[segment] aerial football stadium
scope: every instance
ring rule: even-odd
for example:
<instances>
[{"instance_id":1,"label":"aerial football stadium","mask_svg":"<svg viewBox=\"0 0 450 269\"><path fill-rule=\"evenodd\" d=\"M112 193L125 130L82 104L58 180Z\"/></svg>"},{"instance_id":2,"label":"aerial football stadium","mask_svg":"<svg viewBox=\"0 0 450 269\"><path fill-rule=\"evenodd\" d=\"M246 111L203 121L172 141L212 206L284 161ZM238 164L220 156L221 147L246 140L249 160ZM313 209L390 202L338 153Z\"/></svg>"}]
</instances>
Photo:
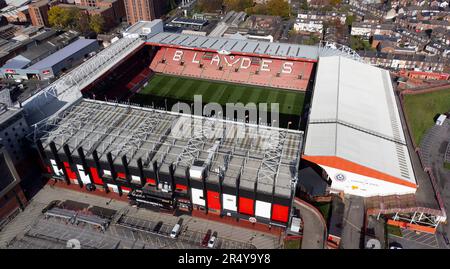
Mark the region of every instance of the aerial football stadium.
<instances>
[{"instance_id":1,"label":"aerial football stadium","mask_svg":"<svg viewBox=\"0 0 450 269\"><path fill-rule=\"evenodd\" d=\"M310 165L319 174L327 192L340 192L371 198L368 213L389 216L396 224L407 223L434 229L446 218L431 185L416 173L408 138L404 131L404 124L388 72L361 62L359 56L348 48L334 45L309 46L271 42L199 36L165 32L161 20L143 21L130 27L120 39L22 104L30 122L35 127L34 138L48 177L65 184L76 185L83 191L99 191L127 197L132 204L188 213L212 215L271 226L288 227L293 212L292 203L303 180L300 165ZM193 105L194 95L201 95L203 104L216 103L223 107L228 103L279 103L280 120L261 120L265 111L258 110L257 121L243 120L232 116L192 115L171 109L180 101Z\"/></svg>"}]
</instances>

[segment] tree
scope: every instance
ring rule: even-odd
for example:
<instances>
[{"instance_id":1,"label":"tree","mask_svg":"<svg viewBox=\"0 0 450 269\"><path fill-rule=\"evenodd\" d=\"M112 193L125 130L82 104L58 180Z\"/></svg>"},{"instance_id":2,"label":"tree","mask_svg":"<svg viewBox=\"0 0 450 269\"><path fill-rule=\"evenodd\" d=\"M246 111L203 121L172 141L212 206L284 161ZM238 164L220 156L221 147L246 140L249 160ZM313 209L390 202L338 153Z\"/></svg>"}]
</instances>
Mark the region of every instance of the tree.
<instances>
[{"instance_id":1,"label":"tree","mask_svg":"<svg viewBox=\"0 0 450 269\"><path fill-rule=\"evenodd\" d=\"M269 0L266 5L267 7L268 14L274 16L280 16L285 18L290 16L290 6L287 0Z\"/></svg>"},{"instance_id":2,"label":"tree","mask_svg":"<svg viewBox=\"0 0 450 269\"><path fill-rule=\"evenodd\" d=\"M90 17L90 20L89 25L92 30L96 33L98 34L102 32L103 32L104 22L104 21L103 17L97 14Z\"/></svg>"},{"instance_id":3,"label":"tree","mask_svg":"<svg viewBox=\"0 0 450 269\"><path fill-rule=\"evenodd\" d=\"M253 6L253 0L224 0L224 5L226 6L227 10L233 10L239 12L244 10Z\"/></svg>"},{"instance_id":4,"label":"tree","mask_svg":"<svg viewBox=\"0 0 450 269\"><path fill-rule=\"evenodd\" d=\"M333 6L337 6L341 4L341 0L330 0L330 4Z\"/></svg>"},{"instance_id":5,"label":"tree","mask_svg":"<svg viewBox=\"0 0 450 269\"><path fill-rule=\"evenodd\" d=\"M52 6L48 12L48 14L49 24L53 27L59 28L61 29L72 28L76 27L77 23L77 19L78 19L80 15L80 11L76 8L63 8L59 6Z\"/></svg>"},{"instance_id":6,"label":"tree","mask_svg":"<svg viewBox=\"0 0 450 269\"><path fill-rule=\"evenodd\" d=\"M67 9L62 8L58 6L54 6L49 9L48 13L48 17L49 23L52 27L61 28L65 28L68 24L68 14Z\"/></svg>"},{"instance_id":7,"label":"tree","mask_svg":"<svg viewBox=\"0 0 450 269\"><path fill-rule=\"evenodd\" d=\"M371 46L369 42L370 41L365 40L358 36L351 36L350 39L350 46L353 50L357 51L361 50L368 51L372 51L374 50Z\"/></svg>"},{"instance_id":8,"label":"tree","mask_svg":"<svg viewBox=\"0 0 450 269\"><path fill-rule=\"evenodd\" d=\"M301 9L306 11L309 10L308 4L307 0L302 0L300 4L300 7Z\"/></svg>"},{"instance_id":9,"label":"tree","mask_svg":"<svg viewBox=\"0 0 450 269\"><path fill-rule=\"evenodd\" d=\"M195 10L199 12L214 12L222 9L223 0L198 0L195 7Z\"/></svg>"},{"instance_id":10,"label":"tree","mask_svg":"<svg viewBox=\"0 0 450 269\"><path fill-rule=\"evenodd\" d=\"M345 23L347 26L351 26L353 23L355 19L354 15L347 15Z\"/></svg>"},{"instance_id":11,"label":"tree","mask_svg":"<svg viewBox=\"0 0 450 269\"><path fill-rule=\"evenodd\" d=\"M265 4L258 4L253 7L252 7L245 9L245 12L250 15L264 15L268 14L267 7Z\"/></svg>"},{"instance_id":12,"label":"tree","mask_svg":"<svg viewBox=\"0 0 450 269\"><path fill-rule=\"evenodd\" d=\"M83 33L87 33L91 31L91 27L90 25L89 18L86 14L82 12L78 12L76 22L76 28L79 32Z\"/></svg>"}]
</instances>

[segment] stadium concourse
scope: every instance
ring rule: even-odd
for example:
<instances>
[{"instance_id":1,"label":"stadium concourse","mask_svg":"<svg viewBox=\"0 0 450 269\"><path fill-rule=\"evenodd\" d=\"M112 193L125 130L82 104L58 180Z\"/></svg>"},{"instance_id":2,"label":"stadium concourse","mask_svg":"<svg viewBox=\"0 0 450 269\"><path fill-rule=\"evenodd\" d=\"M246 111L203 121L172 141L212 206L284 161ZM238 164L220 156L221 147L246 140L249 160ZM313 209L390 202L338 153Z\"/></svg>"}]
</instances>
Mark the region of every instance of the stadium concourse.
<instances>
[{"instance_id":1,"label":"stadium concourse","mask_svg":"<svg viewBox=\"0 0 450 269\"><path fill-rule=\"evenodd\" d=\"M328 184L327 191L342 192L367 197L382 196L413 197L416 207L402 208L402 217L420 225L435 226L446 219L439 207L424 206L415 197L434 197L432 189L424 195L422 177L417 177L410 157L412 153L408 147L389 73L361 62L357 54L347 48L334 45L307 46L281 43L166 33L161 19L149 22L141 21L127 29L123 37L22 104L29 122L35 125L35 140L49 177L85 188L95 188L120 194L128 193L131 202L173 210L193 211L271 226L289 227L291 218L294 194L303 176L298 174L299 160L321 170ZM122 102L131 95L143 89L155 74L184 78L241 84L295 92L312 91L311 107L306 129L305 149L303 149L303 131L197 116L202 125L193 125L195 130L210 132L225 122L224 135L242 128L256 135L252 136L248 133L240 139L209 139L206 133L195 132L187 140L173 136L171 123L186 123L189 117L140 104L134 105ZM83 99L82 94L95 96L97 88L109 94L110 85L118 102L112 102ZM381 198L370 205L381 215L388 211ZM399 215L395 208L388 212L398 221ZM119 73L120 79L114 79Z\"/></svg>"}]
</instances>

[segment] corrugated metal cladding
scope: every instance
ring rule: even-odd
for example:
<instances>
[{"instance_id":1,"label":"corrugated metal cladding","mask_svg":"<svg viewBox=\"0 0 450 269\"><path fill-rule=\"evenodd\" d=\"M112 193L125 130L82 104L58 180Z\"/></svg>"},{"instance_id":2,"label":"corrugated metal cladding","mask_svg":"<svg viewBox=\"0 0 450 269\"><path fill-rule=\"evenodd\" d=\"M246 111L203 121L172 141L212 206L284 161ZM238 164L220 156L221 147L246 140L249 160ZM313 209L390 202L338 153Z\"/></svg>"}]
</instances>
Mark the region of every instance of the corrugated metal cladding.
<instances>
[{"instance_id":1,"label":"corrugated metal cladding","mask_svg":"<svg viewBox=\"0 0 450 269\"><path fill-rule=\"evenodd\" d=\"M94 184L99 189L127 195L132 200L138 191L145 194L143 198L153 205L168 206L173 209L182 205L190 210L200 210L208 214L218 214L246 220L254 219L262 223L283 225L288 221L293 192L291 171L297 169L299 164L293 164L292 160L298 160L301 147L302 133L294 130L286 130L262 126L245 125L241 123L224 121L224 133L234 133L240 128L259 129L259 135L254 138L237 139L231 138L210 139L205 136L192 136L185 138L172 133L170 127L176 133L180 128L177 124L191 123L187 115L90 100L81 100L79 104L74 105L60 120L51 122L56 126L46 126L45 133L39 133L38 147L54 179L61 180L83 187L88 184ZM67 125L70 120L74 121L77 113L86 113L84 120L77 119L85 124L78 129L68 130L79 125ZM278 163L279 169L275 175L269 170L265 170L265 159ZM137 141L132 130L148 132L148 136L143 140ZM201 118L201 122L205 127L220 121L209 118ZM58 136L67 131L73 132L71 136ZM107 130L106 126L116 126L118 129ZM283 152L273 157L273 152ZM279 139L273 139L281 131ZM94 130L87 134L84 130ZM198 156L194 160L189 156Z\"/></svg>"}]
</instances>

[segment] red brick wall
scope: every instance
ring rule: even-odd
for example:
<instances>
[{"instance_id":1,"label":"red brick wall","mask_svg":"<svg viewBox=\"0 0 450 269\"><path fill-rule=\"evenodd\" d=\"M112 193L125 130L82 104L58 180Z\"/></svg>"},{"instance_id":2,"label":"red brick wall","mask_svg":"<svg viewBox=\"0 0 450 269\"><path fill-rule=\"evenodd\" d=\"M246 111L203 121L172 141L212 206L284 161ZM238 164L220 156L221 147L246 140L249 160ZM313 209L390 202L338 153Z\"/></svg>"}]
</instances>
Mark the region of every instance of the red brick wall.
<instances>
[{"instance_id":1,"label":"red brick wall","mask_svg":"<svg viewBox=\"0 0 450 269\"><path fill-rule=\"evenodd\" d=\"M4 218L11 214L12 212L18 208L19 208L19 204L13 192L13 190L11 190L11 191L4 196L4 197L0 198L0 219ZM26 205L27 201L20 186L16 186L14 189L16 192L23 205Z\"/></svg>"}]
</instances>

